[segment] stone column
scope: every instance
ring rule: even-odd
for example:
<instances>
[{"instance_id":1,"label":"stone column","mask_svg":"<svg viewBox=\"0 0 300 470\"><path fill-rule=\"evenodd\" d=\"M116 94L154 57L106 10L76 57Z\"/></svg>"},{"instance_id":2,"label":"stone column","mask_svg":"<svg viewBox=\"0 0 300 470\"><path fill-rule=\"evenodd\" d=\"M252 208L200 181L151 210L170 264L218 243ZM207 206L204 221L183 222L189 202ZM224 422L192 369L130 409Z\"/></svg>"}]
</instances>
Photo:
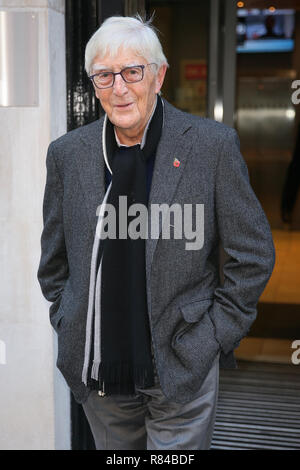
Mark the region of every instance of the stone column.
<instances>
[{"instance_id":1,"label":"stone column","mask_svg":"<svg viewBox=\"0 0 300 470\"><path fill-rule=\"evenodd\" d=\"M62 377L56 368L56 337L50 325L48 315L49 304L42 295L37 278L37 272L40 255L40 238L42 230L42 202L46 176L45 162L47 147L52 140L66 132L65 24L64 11L64 0L0 0L0 82L2 101L0 108L1 143L0 148L0 217L1 221L0 242L0 263L1 269L0 296L1 300L0 315L0 417L1 428L0 449L32 449L37 450L70 448L70 414L69 391ZM25 76L23 67L29 67L37 87L33 91L35 97L27 102L20 99L23 89L15 90L16 101L5 101L6 86L12 86L12 75L7 74L7 62L16 58L13 75L15 88L25 86ZM24 16L20 13L32 15L32 27L28 30L37 43L29 48L26 35L15 41L5 41L5 34L15 38L19 35L6 25L18 24L22 27ZM20 54L20 44L24 40L23 48Z\"/></svg>"}]
</instances>

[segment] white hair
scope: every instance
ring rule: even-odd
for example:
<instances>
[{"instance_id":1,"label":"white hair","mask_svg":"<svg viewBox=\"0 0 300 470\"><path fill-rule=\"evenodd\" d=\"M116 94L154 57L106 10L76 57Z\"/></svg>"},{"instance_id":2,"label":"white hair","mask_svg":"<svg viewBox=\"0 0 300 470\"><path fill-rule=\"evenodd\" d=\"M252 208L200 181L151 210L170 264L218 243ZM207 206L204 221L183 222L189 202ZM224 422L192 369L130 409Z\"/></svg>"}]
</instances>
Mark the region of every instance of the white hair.
<instances>
[{"instance_id":1,"label":"white hair","mask_svg":"<svg viewBox=\"0 0 300 470\"><path fill-rule=\"evenodd\" d=\"M113 57L117 56L118 51L121 46L131 49L138 55L143 57L150 63L155 62L159 67L164 64L169 65L163 52L162 47L154 28L151 24L152 18L145 22L138 14L133 17L113 16L105 20L96 32L92 36L87 43L85 51L85 69L88 75L90 75L93 61L97 55L103 57L108 53Z\"/></svg>"}]
</instances>

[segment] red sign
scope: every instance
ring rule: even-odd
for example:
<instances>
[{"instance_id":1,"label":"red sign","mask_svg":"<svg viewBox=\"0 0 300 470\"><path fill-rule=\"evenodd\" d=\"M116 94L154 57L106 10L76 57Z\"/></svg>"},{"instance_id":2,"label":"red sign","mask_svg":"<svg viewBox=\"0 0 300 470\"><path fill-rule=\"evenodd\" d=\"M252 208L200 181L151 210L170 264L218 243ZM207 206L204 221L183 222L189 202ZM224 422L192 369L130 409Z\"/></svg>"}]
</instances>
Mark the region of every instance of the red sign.
<instances>
[{"instance_id":1,"label":"red sign","mask_svg":"<svg viewBox=\"0 0 300 470\"><path fill-rule=\"evenodd\" d=\"M206 64L186 64L185 67L185 79L188 80L193 80L206 79L207 75L207 68Z\"/></svg>"}]
</instances>

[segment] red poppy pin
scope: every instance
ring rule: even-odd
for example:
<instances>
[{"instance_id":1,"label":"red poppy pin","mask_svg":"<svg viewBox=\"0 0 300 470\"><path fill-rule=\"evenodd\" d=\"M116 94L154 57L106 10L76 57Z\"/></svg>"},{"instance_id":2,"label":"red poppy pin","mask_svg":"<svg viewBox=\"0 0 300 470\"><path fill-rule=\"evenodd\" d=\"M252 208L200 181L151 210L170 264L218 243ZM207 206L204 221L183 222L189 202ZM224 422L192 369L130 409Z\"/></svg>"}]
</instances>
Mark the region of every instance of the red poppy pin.
<instances>
[{"instance_id":1,"label":"red poppy pin","mask_svg":"<svg viewBox=\"0 0 300 470\"><path fill-rule=\"evenodd\" d=\"M173 166L177 168L178 167L180 166L180 162L176 157L173 162Z\"/></svg>"}]
</instances>

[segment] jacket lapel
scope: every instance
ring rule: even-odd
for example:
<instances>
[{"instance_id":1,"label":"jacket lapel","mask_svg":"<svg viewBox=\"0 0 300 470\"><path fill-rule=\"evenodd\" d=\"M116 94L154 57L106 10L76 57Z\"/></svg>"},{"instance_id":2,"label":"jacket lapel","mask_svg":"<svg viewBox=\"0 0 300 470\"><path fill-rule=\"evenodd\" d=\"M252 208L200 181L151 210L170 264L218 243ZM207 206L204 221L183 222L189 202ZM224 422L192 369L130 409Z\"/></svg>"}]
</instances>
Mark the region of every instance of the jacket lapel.
<instances>
[{"instance_id":1,"label":"jacket lapel","mask_svg":"<svg viewBox=\"0 0 300 470\"><path fill-rule=\"evenodd\" d=\"M96 212L98 206L102 203L105 193L105 170L102 146L103 117L85 128L83 128L80 136L82 143L82 150L77 153L76 163L80 182L84 195L87 213L93 235L95 234L98 217Z\"/></svg>"},{"instance_id":2,"label":"jacket lapel","mask_svg":"<svg viewBox=\"0 0 300 470\"><path fill-rule=\"evenodd\" d=\"M159 238L151 238L151 232L159 234L161 233L163 222L160 217L158 221L151 221L151 204L166 204L171 205L178 184L181 177L192 146L191 138L188 131L191 127L191 121L186 119L185 114L179 111L164 100L164 124L161 139L157 149L148 206L148 239L146 239L146 270L147 284L149 288L148 294L150 295L150 279L151 267L155 250ZM179 166L174 166L174 159L180 160Z\"/></svg>"}]
</instances>

